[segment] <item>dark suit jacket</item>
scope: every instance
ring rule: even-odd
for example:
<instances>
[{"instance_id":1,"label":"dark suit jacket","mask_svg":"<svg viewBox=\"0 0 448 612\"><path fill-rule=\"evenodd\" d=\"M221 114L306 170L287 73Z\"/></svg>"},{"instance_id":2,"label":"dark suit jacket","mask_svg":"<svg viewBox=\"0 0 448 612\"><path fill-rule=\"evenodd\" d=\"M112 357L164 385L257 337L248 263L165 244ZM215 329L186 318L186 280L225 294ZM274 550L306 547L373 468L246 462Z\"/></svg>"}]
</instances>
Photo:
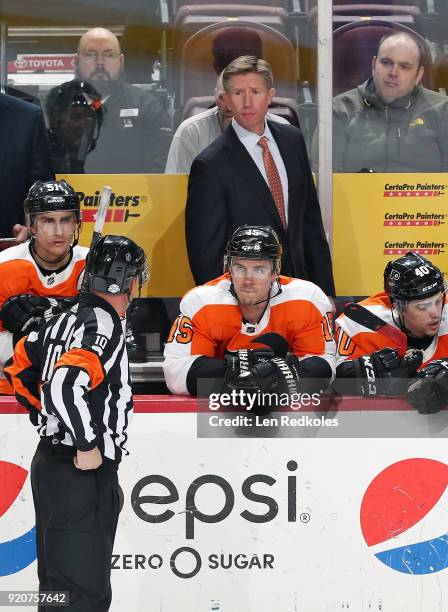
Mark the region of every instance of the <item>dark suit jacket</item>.
<instances>
[{"instance_id":1,"label":"dark suit jacket","mask_svg":"<svg viewBox=\"0 0 448 612\"><path fill-rule=\"evenodd\" d=\"M269 225L276 231L283 246L282 273L291 276L310 280L322 288L327 295L335 295L330 252L323 228L321 213L303 138L299 129L289 125L268 122L285 165L288 177L288 232L283 228L269 187L231 125L220 137L196 157L190 171L186 209L186 231L187 247L190 265L196 283L201 284L221 275L223 267L223 257L227 240L237 227L244 224Z\"/></svg>"},{"instance_id":2,"label":"dark suit jacket","mask_svg":"<svg viewBox=\"0 0 448 612\"><path fill-rule=\"evenodd\" d=\"M15 223L24 223L23 202L31 185L37 180L49 180L53 178L53 173L49 147L42 112L38 106L5 94L0 94L0 237L12 236L12 228Z\"/></svg>"}]
</instances>

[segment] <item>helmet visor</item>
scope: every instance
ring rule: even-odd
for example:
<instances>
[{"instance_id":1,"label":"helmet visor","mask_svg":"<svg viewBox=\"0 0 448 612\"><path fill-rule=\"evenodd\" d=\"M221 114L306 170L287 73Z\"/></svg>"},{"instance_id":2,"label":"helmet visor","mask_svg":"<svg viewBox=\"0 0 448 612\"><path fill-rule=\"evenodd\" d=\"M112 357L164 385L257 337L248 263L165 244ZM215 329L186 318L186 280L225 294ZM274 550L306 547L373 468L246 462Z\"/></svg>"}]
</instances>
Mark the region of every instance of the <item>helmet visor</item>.
<instances>
[{"instance_id":1,"label":"helmet visor","mask_svg":"<svg viewBox=\"0 0 448 612\"><path fill-rule=\"evenodd\" d=\"M68 210L53 212L49 212L35 213L32 217L32 227L37 238L40 235L50 237L65 236L63 237L73 236L78 227L77 218L77 212L74 208L73 210Z\"/></svg>"},{"instance_id":2,"label":"helmet visor","mask_svg":"<svg viewBox=\"0 0 448 612\"><path fill-rule=\"evenodd\" d=\"M442 313L445 299L445 294L440 292L430 297L418 300L400 301L396 301L396 307L402 318L405 327L413 337L433 336L438 333L442 317Z\"/></svg>"}]
</instances>

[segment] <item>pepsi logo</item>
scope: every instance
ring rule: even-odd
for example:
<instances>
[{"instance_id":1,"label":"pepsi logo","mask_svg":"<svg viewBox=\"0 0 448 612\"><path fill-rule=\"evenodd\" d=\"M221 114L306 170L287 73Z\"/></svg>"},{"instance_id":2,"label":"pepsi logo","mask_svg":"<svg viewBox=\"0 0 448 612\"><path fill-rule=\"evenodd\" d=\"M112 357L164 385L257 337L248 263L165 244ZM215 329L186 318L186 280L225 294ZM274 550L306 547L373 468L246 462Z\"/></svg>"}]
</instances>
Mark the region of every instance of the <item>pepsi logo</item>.
<instances>
[{"instance_id":1,"label":"pepsi logo","mask_svg":"<svg viewBox=\"0 0 448 612\"><path fill-rule=\"evenodd\" d=\"M36 559L35 526L27 532L15 538L6 541L0 542L0 576L7 576L21 571ZM12 507L22 490L28 475L27 470L15 464L4 461L0 461L0 481L2 485L0 489L0 519L4 517L9 517L9 514L15 510ZM3 522L0 522L0 539L3 537L2 528Z\"/></svg>"},{"instance_id":2,"label":"pepsi logo","mask_svg":"<svg viewBox=\"0 0 448 612\"><path fill-rule=\"evenodd\" d=\"M365 541L377 559L393 570L407 574L419 575L430 574L444 570L448 565L448 465L438 461L424 458L412 458L395 463L387 467L374 478L366 490L361 505L360 516L361 528Z\"/></svg>"}]
</instances>

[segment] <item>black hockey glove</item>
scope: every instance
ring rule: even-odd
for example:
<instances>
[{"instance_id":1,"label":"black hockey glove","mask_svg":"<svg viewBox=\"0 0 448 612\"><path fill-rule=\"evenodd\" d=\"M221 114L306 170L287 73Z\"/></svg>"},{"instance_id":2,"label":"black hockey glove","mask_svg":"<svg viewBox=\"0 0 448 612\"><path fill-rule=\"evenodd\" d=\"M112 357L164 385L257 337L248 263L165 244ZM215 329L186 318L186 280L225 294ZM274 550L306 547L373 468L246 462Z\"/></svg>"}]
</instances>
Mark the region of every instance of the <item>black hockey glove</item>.
<instances>
[{"instance_id":1,"label":"black hockey glove","mask_svg":"<svg viewBox=\"0 0 448 612\"><path fill-rule=\"evenodd\" d=\"M6 300L0 310L0 317L6 330L14 334L19 334L28 333L39 328L46 320L55 314L58 314L69 308L74 303L77 298L50 298L25 294L13 296Z\"/></svg>"},{"instance_id":2,"label":"black hockey glove","mask_svg":"<svg viewBox=\"0 0 448 612\"><path fill-rule=\"evenodd\" d=\"M448 358L432 361L418 372L415 379L411 383L407 393L406 398L420 414L431 414L439 411L448 405Z\"/></svg>"},{"instance_id":3,"label":"black hockey glove","mask_svg":"<svg viewBox=\"0 0 448 612\"><path fill-rule=\"evenodd\" d=\"M401 396L406 393L409 383L409 378L414 376L422 361L422 351L412 350L403 358L398 357L397 351L389 348L385 348L360 358L345 362L337 368L337 377L356 379L354 392L365 397L382 396ZM347 392L342 383L336 385L336 389ZM349 389L353 391L353 385Z\"/></svg>"},{"instance_id":4,"label":"black hockey glove","mask_svg":"<svg viewBox=\"0 0 448 612\"><path fill-rule=\"evenodd\" d=\"M299 393L300 387L299 360L295 355L290 354L285 357L275 357L268 361L258 363L248 371L242 374L229 383L229 388L242 392L248 395L257 394L257 400L254 405L254 412L263 413L269 412L274 408L278 408L280 396L285 394L290 395Z\"/></svg>"},{"instance_id":5,"label":"black hockey glove","mask_svg":"<svg viewBox=\"0 0 448 612\"><path fill-rule=\"evenodd\" d=\"M271 350L267 349L241 349L232 353L225 353L224 359L227 366L225 380L226 385L241 375L251 370L256 364L268 361L275 356Z\"/></svg>"}]
</instances>

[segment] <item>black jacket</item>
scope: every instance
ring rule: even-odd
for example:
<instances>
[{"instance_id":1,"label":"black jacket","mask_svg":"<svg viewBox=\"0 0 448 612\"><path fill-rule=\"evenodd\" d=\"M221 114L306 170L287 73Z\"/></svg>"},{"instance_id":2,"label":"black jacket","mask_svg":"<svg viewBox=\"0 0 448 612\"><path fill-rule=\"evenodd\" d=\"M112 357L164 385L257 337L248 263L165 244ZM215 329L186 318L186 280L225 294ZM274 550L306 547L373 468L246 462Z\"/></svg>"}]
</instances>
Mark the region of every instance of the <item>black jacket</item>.
<instances>
[{"instance_id":1,"label":"black jacket","mask_svg":"<svg viewBox=\"0 0 448 612\"><path fill-rule=\"evenodd\" d=\"M168 116L157 95L121 81L117 81L111 94L104 104L103 109L103 119L98 139L94 150L87 155L85 166L85 173L164 173L167 156L172 137L172 133Z\"/></svg>"},{"instance_id":2,"label":"black jacket","mask_svg":"<svg viewBox=\"0 0 448 612\"><path fill-rule=\"evenodd\" d=\"M283 246L282 273L289 276L310 280L319 286L328 295L334 295L334 285L329 247L325 236L320 208L301 131L294 126L268 122L269 127L276 142L285 165L288 177L288 230L284 230L268 185L231 125L226 131L194 160L190 173L186 209L186 234L189 262L196 283L201 284L222 274L225 246L230 236L237 227L244 224L269 225L276 231Z\"/></svg>"},{"instance_id":3,"label":"black jacket","mask_svg":"<svg viewBox=\"0 0 448 612\"><path fill-rule=\"evenodd\" d=\"M15 223L24 223L23 203L29 189L36 180L50 180L54 178L50 153L43 116L39 107L29 102L18 99L5 94L0 94L0 191L1 195L0 210L0 237L12 236L12 228Z\"/></svg>"}]
</instances>

